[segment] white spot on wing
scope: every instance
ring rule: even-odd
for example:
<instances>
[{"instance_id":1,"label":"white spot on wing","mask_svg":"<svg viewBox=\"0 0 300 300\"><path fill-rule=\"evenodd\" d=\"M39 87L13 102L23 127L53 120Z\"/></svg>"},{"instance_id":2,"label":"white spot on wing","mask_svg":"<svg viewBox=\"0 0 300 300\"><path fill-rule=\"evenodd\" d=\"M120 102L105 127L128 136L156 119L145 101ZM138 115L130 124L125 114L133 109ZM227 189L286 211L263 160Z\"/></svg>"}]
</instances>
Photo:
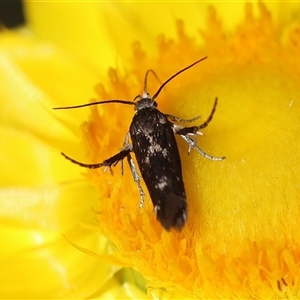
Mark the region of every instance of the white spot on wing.
<instances>
[{"instance_id":1,"label":"white spot on wing","mask_svg":"<svg viewBox=\"0 0 300 300\"><path fill-rule=\"evenodd\" d=\"M160 210L160 206L156 205L154 208L155 213L157 216L157 212Z\"/></svg>"},{"instance_id":2,"label":"white spot on wing","mask_svg":"<svg viewBox=\"0 0 300 300\"><path fill-rule=\"evenodd\" d=\"M167 184L164 180L164 182L161 182L156 185L156 187L157 187L161 190L165 189L163 188L167 186Z\"/></svg>"}]
</instances>

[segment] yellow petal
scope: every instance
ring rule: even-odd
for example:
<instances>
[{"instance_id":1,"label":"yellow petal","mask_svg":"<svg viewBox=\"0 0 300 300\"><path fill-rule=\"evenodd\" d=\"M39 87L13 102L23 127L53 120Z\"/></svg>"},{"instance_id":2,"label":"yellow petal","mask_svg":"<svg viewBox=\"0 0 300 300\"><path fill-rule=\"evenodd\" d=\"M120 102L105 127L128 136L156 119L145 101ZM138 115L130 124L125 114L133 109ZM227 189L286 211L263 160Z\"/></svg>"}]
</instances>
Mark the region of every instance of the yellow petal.
<instances>
[{"instance_id":1,"label":"yellow petal","mask_svg":"<svg viewBox=\"0 0 300 300\"><path fill-rule=\"evenodd\" d=\"M84 68L79 61L67 57L65 53L49 43L41 43L27 33L22 32L2 32L0 38L1 42L0 57L1 64L0 77L1 128L0 157L2 170L0 179L2 187L0 191L1 222L0 237L2 245L0 266L1 272L0 284L1 296L11 298L42 298L89 297L101 288L117 269L110 264L98 260L79 251L70 244L64 236L81 245L101 253L106 251L107 239L94 232L84 230L78 223L93 223L91 208L95 195L88 184L84 184L74 166L68 165L59 152L64 149L76 149L78 145L76 137L78 130L78 124L75 118L67 117L56 117L52 107L76 97L87 97L92 90L90 83L96 81L93 73ZM74 80L76 72L81 72L83 78ZM82 92L85 88L85 80L89 81L88 91ZM77 116L83 117L85 113L77 112ZM73 86L76 80L78 84Z\"/></svg>"}]
</instances>

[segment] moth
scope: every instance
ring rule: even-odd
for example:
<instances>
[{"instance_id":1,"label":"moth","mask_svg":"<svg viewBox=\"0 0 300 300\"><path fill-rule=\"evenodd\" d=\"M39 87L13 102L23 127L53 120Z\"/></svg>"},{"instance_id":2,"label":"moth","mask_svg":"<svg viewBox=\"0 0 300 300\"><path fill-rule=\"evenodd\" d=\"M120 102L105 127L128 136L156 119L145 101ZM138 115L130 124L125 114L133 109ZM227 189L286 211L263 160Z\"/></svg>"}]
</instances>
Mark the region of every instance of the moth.
<instances>
[{"instance_id":1,"label":"moth","mask_svg":"<svg viewBox=\"0 0 300 300\"><path fill-rule=\"evenodd\" d=\"M161 225L168 231L173 228L179 231L183 228L187 220L187 202L182 173L182 166L175 135L181 136L188 144L188 153L193 149L197 150L202 156L214 161L219 161L225 159L225 157L215 157L208 154L198 147L195 138L197 134L203 134L199 131L206 127L212 119L216 109L218 100L216 97L211 113L205 122L197 126L183 126L179 123L190 123L200 118L182 119L178 117L161 112L158 108L158 104L155 100L166 85L177 76L207 58L208 57L204 57L177 72L163 83L152 97L147 91L147 79L150 72L152 72L156 75L153 70L148 70L145 76L143 94L135 97L133 101L121 100L107 100L94 102L76 106L58 107L53 109L70 109L109 103L116 103L134 106L134 115L120 152L100 163L92 164L88 164L77 161L63 153L61 153L64 157L73 163L82 167L94 169L103 167L106 169L116 165L120 162L123 167L123 159L127 159L133 178L137 185L140 197L139 207L143 206L145 196L140 179L143 179L153 203L156 216ZM134 152L139 169L141 175L140 176L131 155Z\"/></svg>"}]
</instances>

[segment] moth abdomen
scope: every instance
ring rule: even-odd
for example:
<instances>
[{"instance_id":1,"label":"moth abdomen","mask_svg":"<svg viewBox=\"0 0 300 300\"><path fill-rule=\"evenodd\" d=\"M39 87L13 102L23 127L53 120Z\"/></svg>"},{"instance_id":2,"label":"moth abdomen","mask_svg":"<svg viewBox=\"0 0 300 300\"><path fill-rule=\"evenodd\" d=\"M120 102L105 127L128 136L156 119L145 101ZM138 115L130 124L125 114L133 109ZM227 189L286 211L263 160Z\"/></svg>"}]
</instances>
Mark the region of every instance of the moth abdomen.
<instances>
[{"instance_id":1,"label":"moth abdomen","mask_svg":"<svg viewBox=\"0 0 300 300\"><path fill-rule=\"evenodd\" d=\"M185 224L187 219L187 203L185 197L182 197L175 194L170 194L165 197L163 201L159 201L159 204L155 205L154 207L157 218L165 229L169 231L172 227L177 230L181 230ZM155 202L157 201L152 201Z\"/></svg>"}]
</instances>

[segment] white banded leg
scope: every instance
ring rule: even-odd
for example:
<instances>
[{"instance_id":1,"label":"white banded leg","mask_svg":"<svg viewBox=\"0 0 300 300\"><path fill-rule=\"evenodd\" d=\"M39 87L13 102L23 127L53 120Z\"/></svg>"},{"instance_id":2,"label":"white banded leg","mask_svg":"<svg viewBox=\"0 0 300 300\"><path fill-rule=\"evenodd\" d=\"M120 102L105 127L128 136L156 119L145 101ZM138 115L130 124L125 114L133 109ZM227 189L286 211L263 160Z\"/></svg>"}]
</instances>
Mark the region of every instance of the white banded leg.
<instances>
[{"instance_id":1,"label":"white banded leg","mask_svg":"<svg viewBox=\"0 0 300 300\"><path fill-rule=\"evenodd\" d=\"M136 183L137 184L140 196L140 200L139 207L140 208L143 206L144 202L145 193L144 192L141 185L140 180L141 177L138 175L137 170L134 163L132 158L130 154L128 154L127 157L128 162L133 176L133 178Z\"/></svg>"},{"instance_id":2,"label":"white banded leg","mask_svg":"<svg viewBox=\"0 0 300 300\"><path fill-rule=\"evenodd\" d=\"M189 146L188 152L189 154L192 148L196 149L203 157L204 157L214 161L219 161L225 159L225 157L218 157L212 156L203 151L197 144L193 139L186 135L181 135L182 138L187 142Z\"/></svg>"}]
</instances>

